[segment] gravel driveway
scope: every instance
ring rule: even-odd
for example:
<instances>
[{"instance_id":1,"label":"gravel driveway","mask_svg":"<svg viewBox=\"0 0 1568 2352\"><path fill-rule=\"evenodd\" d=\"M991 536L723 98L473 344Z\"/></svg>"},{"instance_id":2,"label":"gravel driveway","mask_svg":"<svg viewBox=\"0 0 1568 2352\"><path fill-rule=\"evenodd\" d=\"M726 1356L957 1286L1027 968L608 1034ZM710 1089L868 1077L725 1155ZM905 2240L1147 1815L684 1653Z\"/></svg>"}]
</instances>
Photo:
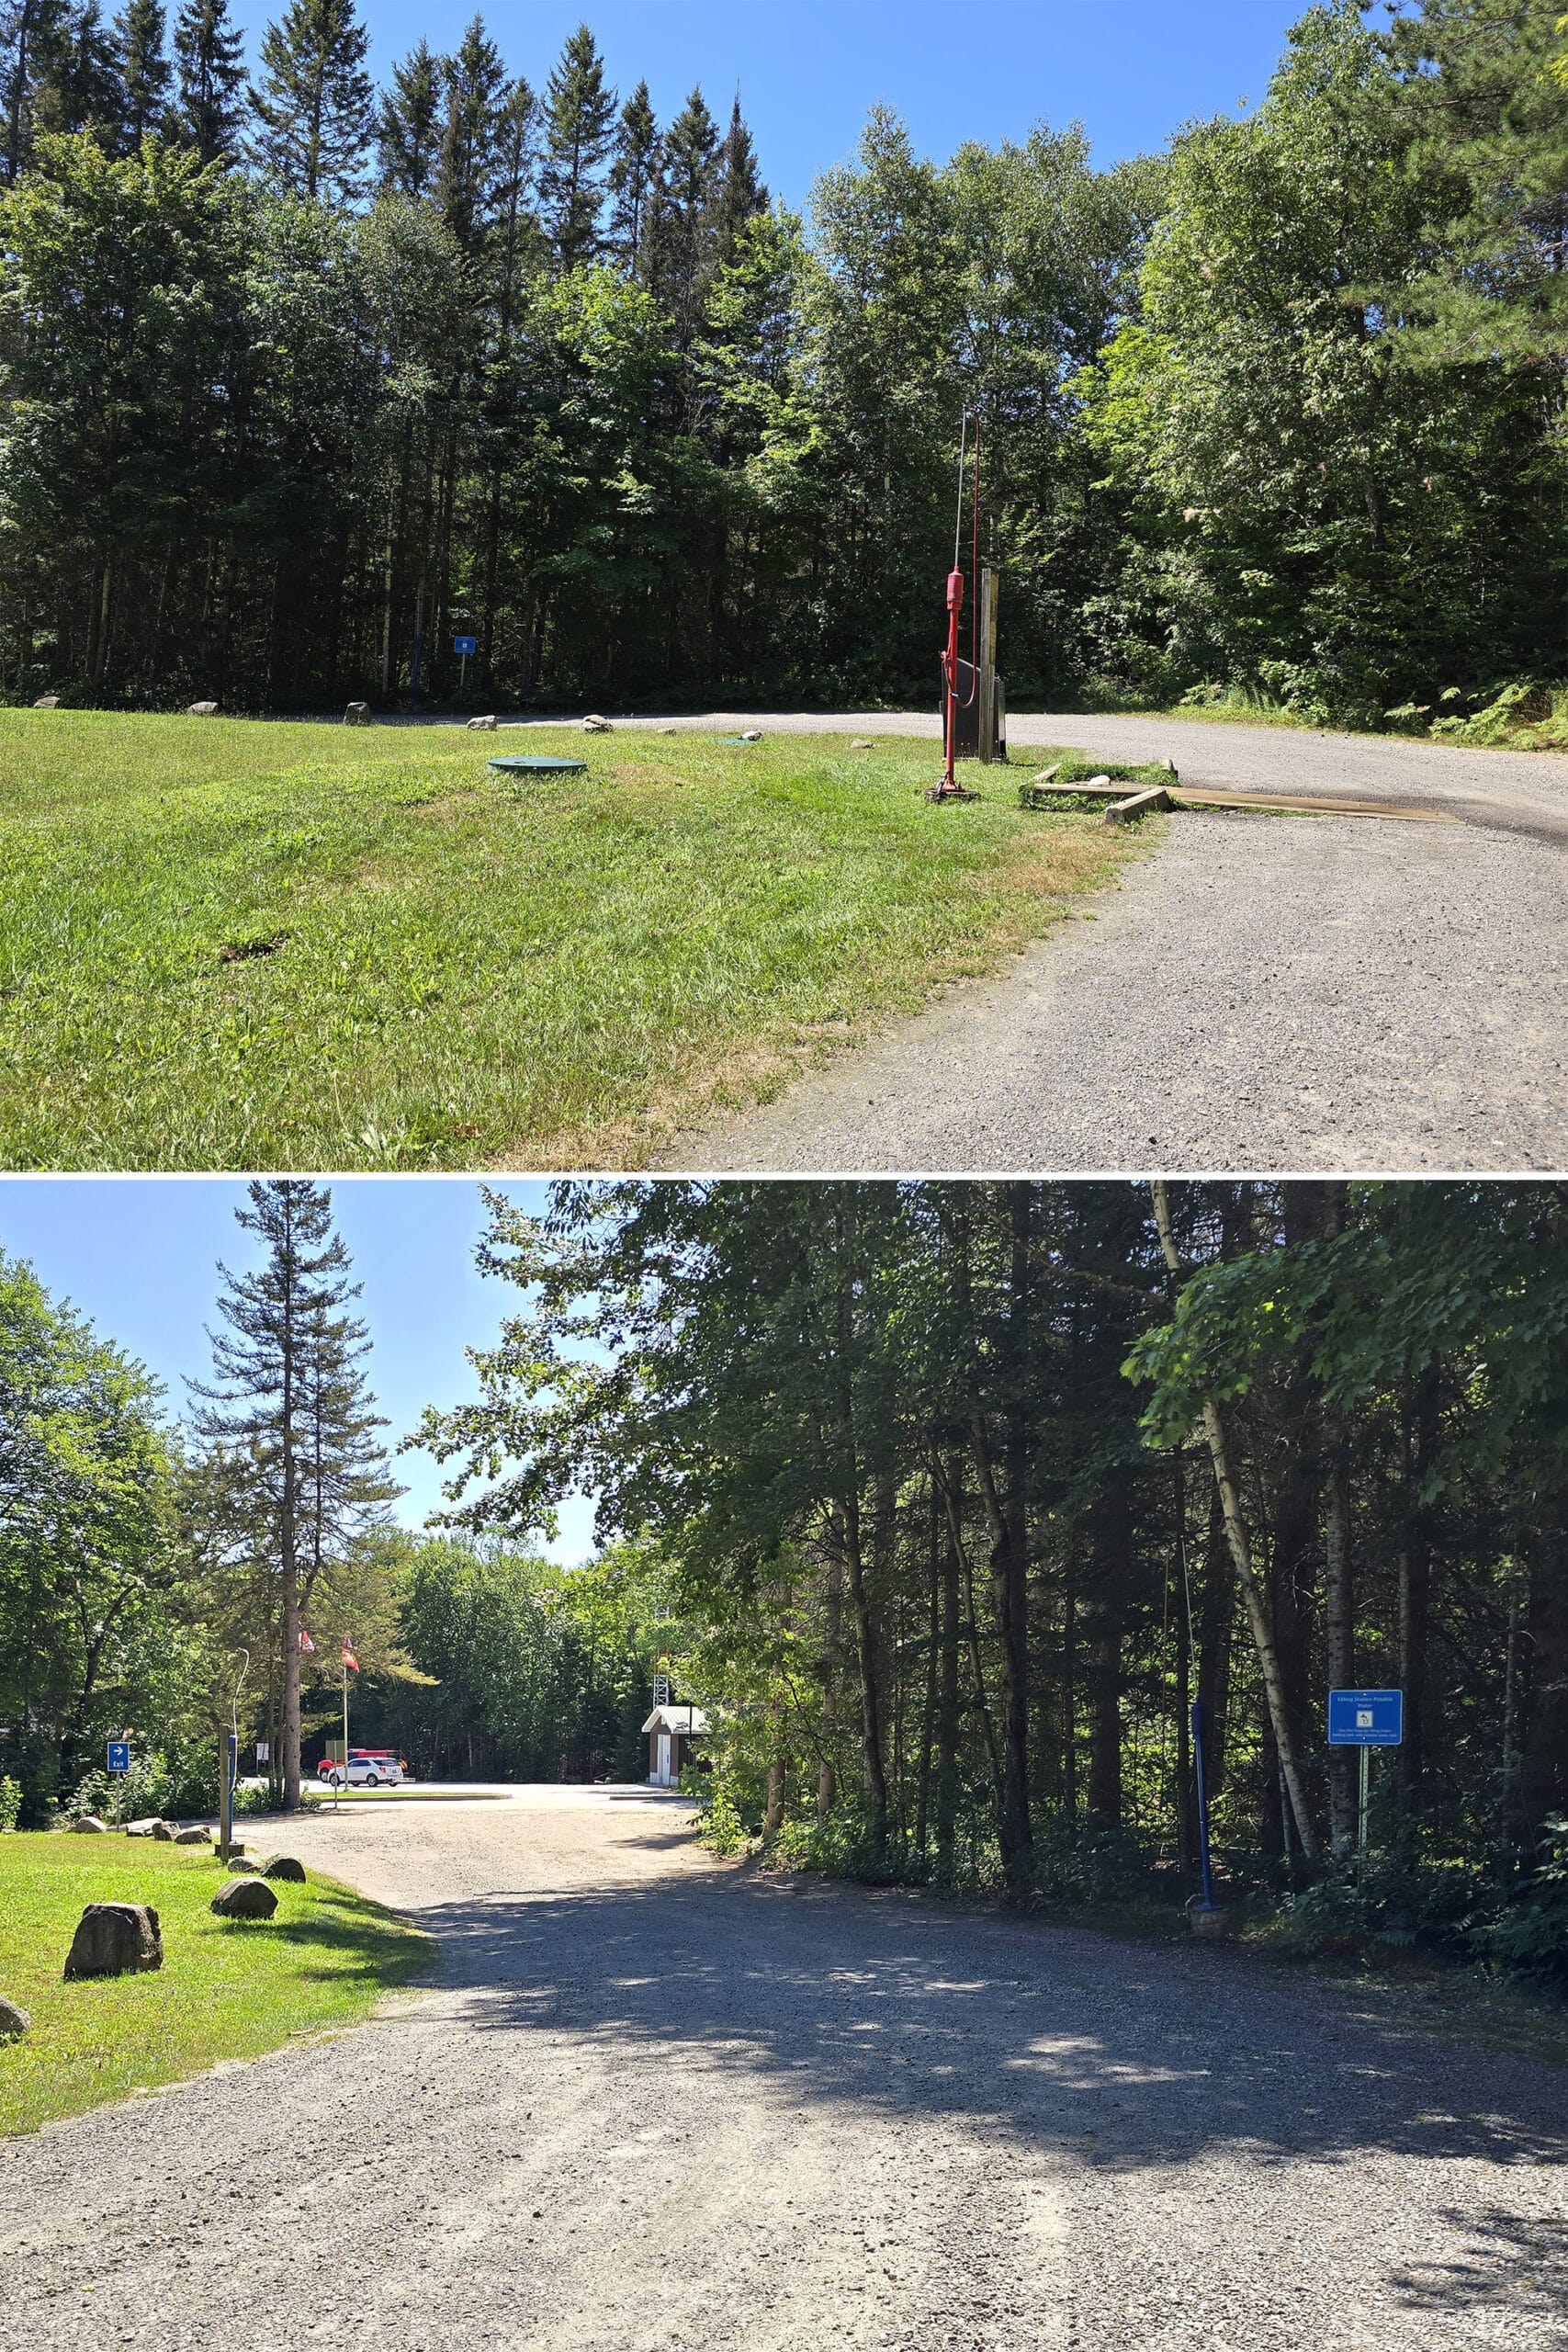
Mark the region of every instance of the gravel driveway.
<instances>
[{"instance_id":1,"label":"gravel driveway","mask_svg":"<svg viewBox=\"0 0 1568 2352\"><path fill-rule=\"evenodd\" d=\"M1010 721L1011 744L1072 742L1117 759L1174 758L1183 780L1235 791L1398 803L1450 818L1447 824L1190 810L1150 828L1149 854L995 978L950 989L925 1013L885 1028L759 1109L718 1116L664 1143L652 1166L708 1171L1069 1171L1511 1170L1568 1164L1568 984L1562 946L1568 865L1568 760L1279 729L1055 714ZM936 722L918 714L773 716L756 721L773 729L936 732ZM749 713L660 723L736 729Z\"/></svg>"},{"instance_id":2,"label":"gravel driveway","mask_svg":"<svg viewBox=\"0 0 1568 2352\"><path fill-rule=\"evenodd\" d=\"M410 1909L441 1937L447 1966L437 1991L400 1997L380 2021L0 2144L0 2342L6 2349L363 2346L390 2352L784 2352L832 2345L886 2352L1193 2352L1228 2346L1256 2352L1532 2352L1568 2346L1564 2077L1427 2036L1412 2009L1198 1948L1149 1949L865 1890L766 1878L694 1849L678 1804L634 1792L532 1791L442 1805L378 1804L288 1831L289 1847Z\"/></svg>"}]
</instances>

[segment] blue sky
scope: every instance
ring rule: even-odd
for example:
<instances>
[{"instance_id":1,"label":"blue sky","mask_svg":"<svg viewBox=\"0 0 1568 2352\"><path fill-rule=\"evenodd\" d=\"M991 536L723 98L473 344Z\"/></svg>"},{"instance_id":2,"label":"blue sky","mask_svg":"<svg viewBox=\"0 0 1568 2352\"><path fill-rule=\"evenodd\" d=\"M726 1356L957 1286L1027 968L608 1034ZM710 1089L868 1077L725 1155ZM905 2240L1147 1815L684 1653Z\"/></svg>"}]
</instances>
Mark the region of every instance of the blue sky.
<instances>
[{"instance_id":1,"label":"blue sky","mask_svg":"<svg viewBox=\"0 0 1568 2352\"><path fill-rule=\"evenodd\" d=\"M27 1260L56 1298L69 1298L100 1333L144 1363L167 1389L169 1405L182 1417L187 1406L183 1379L210 1372L210 1353L203 1327L215 1321L220 1257L239 1272L257 1261L254 1241L235 1224L234 1207L245 1199L244 1182L213 1178L0 1179L0 1250ZM358 1308L373 1340L368 1373L394 1442L412 1428L428 1402L447 1408L476 1393L464 1349L490 1344L521 1294L474 1271L471 1251L484 1223L479 1187L472 1180L344 1178L332 1182L334 1215L364 1290ZM409 1487L398 1514L413 1526L440 1505L440 1470L428 1455L399 1456L398 1475ZM557 1556L574 1563L592 1549L591 1507L575 1502L563 1511ZM547 1188L541 1182L513 1179L498 1187L526 1208L542 1209Z\"/></svg>"},{"instance_id":2,"label":"blue sky","mask_svg":"<svg viewBox=\"0 0 1568 2352\"><path fill-rule=\"evenodd\" d=\"M886 102L904 117L922 151L943 159L964 139L1021 139L1041 117L1058 126L1081 118L1101 165L1161 145L1180 122L1260 99L1289 26L1304 12L1306 0L991 0L985 7L955 0L562 0L496 1L480 11L510 66L539 88L568 34L589 21L623 96L646 75L660 119L666 121L698 82L716 113L727 109L738 84L769 184L791 203L802 203L817 173L851 154L870 106ZM436 50L454 47L472 6L433 7L424 0L361 0L378 75L423 35ZM254 42L282 0L234 0L234 14Z\"/></svg>"}]
</instances>

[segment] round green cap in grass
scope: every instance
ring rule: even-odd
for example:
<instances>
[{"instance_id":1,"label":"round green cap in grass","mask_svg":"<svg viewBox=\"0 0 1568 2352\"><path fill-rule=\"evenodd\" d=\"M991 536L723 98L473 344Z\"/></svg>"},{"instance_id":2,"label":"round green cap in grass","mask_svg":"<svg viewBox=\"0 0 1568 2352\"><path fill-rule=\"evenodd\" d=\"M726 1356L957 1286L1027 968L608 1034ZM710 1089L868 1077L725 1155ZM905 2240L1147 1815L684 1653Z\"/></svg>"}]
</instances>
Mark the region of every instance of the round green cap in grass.
<instances>
[{"instance_id":1,"label":"round green cap in grass","mask_svg":"<svg viewBox=\"0 0 1568 2352\"><path fill-rule=\"evenodd\" d=\"M534 756L507 756L492 758L487 763L491 769L505 773L531 775L568 775L587 772L587 762L576 759L537 755Z\"/></svg>"}]
</instances>

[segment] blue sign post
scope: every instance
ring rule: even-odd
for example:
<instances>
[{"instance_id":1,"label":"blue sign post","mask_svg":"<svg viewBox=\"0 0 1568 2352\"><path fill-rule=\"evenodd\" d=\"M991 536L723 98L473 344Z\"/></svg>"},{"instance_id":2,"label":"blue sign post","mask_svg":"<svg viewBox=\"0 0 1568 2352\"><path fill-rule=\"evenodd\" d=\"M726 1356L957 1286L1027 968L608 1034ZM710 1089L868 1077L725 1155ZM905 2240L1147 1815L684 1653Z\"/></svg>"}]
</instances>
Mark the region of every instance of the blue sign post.
<instances>
[{"instance_id":1,"label":"blue sign post","mask_svg":"<svg viewBox=\"0 0 1568 2352\"><path fill-rule=\"evenodd\" d=\"M107 1744L107 1770L112 1773L129 1773L130 1763L130 1739L109 1739Z\"/></svg>"},{"instance_id":2,"label":"blue sign post","mask_svg":"<svg viewBox=\"0 0 1568 2352\"><path fill-rule=\"evenodd\" d=\"M1328 1741L1331 1746L1352 1746L1360 1749L1358 1850L1363 1856L1366 1852L1370 1785L1370 1750L1374 1747L1403 1744L1403 1691L1397 1689L1331 1690L1328 1694Z\"/></svg>"},{"instance_id":3,"label":"blue sign post","mask_svg":"<svg viewBox=\"0 0 1568 2352\"><path fill-rule=\"evenodd\" d=\"M471 635L457 635L453 638L453 651L461 657L460 695L466 690L466 660L479 650L477 638Z\"/></svg>"}]
</instances>

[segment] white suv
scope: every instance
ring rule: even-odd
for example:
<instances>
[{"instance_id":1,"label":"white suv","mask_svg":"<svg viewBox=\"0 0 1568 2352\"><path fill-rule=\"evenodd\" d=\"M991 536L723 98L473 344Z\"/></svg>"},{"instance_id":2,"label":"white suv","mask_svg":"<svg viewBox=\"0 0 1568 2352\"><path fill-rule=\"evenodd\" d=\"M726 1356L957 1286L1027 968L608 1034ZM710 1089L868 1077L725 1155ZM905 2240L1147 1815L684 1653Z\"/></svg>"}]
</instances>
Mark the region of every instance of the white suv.
<instances>
[{"instance_id":1,"label":"white suv","mask_svg":"<svg viewBox=\"0 0 1568 2352\"><path fill-rule=\"evenodd\" d=\"M407 1776L403 1760L394 1752L349 1748L346 1779L348 1786L374 1789L401 1785ZM318 1778L330 1788L340 1791L344 1785L344 1772L343 1764L324 1758L318 1767Z\"/></svg>"}]
</instances>

